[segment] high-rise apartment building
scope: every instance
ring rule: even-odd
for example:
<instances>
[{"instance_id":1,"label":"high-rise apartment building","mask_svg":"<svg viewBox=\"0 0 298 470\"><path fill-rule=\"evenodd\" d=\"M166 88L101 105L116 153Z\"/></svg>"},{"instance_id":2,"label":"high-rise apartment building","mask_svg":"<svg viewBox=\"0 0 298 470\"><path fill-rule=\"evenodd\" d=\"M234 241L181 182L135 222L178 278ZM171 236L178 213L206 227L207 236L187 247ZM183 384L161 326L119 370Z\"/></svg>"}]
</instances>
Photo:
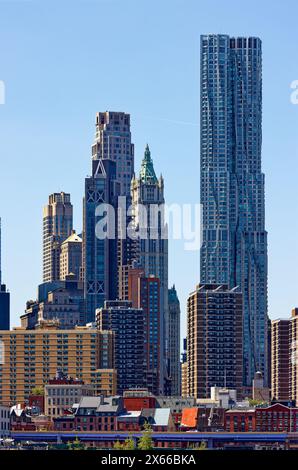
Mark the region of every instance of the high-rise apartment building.
<instances>
[{"instance_id":1,"label":"high-rise apartment building","mask_svg":"<svg viewBox=\"0 0 298 470\"><path fill-rule=\"evenodd\" d=\"M52 282L60 279L60 251L62 242L68 238L71 235L73 226L73 209L70 198L70 194L69 194L63 192L59 193L50 194L48 203L43 210L43 282Z\"/></svg>"},{"instance_id":2,"label":"high-rise apartment building","mask_svg":"<svg viewBox=\"0 0 298 470\"><path fill-rule=\"evenodd\" d=\"M160 391L164 389L167 373L168 329L168 238L167 229L164 218L164 182L162 176L157 180L149 147L147 144L145 151L140 170L139 178L133 178L131 187L132 193L132 216L134 229L138 232L137 267L142 268L146 277L154 276L160 279L160 333L161 343L160 366Z\"/></svg>"},{"instance_id":3,"label":"high-rise apartment building","mask_svg":"<svg viewBox=\"0 0 298 470\"><path fill-rule=\"evenodd\" d=\"M287 319L278 319L272 320L271 329L271 398L278 401L288 401L290 396L289 383L290 379L289 375L290 357L290 332L291 320Z\"/></svg>"},{"instance_id":4,"label":"high-rise apartment building","mask_svg":"<svg viewBox=\"0 0 298 470\"><path fill-rule=\"evenodd\" d=\"M187 304L187 365L188 375L187 379L188 395L197 398L206 398L210 396L211 387L217 386L240 391L242 386L242 356L243 332L242 323L243 319L242 302L242 295L237 288L229 289L227 285L203 285L199 284L194 292L190 294Z\"/></svg>"},{"instance_id":5,"label":"high-rise apartment building","mask_svg":"<svg viewBox=\"0 0 298 470\"><path fill-rule=\"evenodd\" d=\"M293 308L290 321L289 342L289 397L293 400L298 404L298 308Z\"/></svg>"},{"instance_id":6,"label":"high-rise apartment building","mask_svg":"<svg viewBox=\"0 0 298 470\"><path fill-rule=\"evenodd\" d=\"M61 370L65 375L76 378L94 386L96 394L109 393L110 388L103 390L103 384L107 384L106 380L102 380L108 373L111 380L115 377L114 370L114 333L110 331L100 331L94 328L80 327L69 330L61 330L55 327L54 323L48 322L34 330L27 330L23 328L17 328L10 331L0 331L0 339L4 358L0 363L0 403L7 404L24 403L34 387L43 387L56 373L57 369Z\"/></svg>"},{"instance_id":7,"label":"high-rise apartment building","mask_svg":"<svg viewBox=\"0 0 298 470\"><path fill-rule=\"evenodd\" d=\"M271 395L272 399L286 401L292 401L298 403L298 308L294 308L290 319L282 319L272 320L271 349L272 356L271 359Z\"/></svg>"},{"instance_id":8,"label":"high-rise apartment building","mask_svg":"<svg viewBox=\"0 0 298 470\"><path fill-rule=\"evenodd\" d=\"M142 309L132 307L132 303L128 301L105 301L104 307L97 310L96 315L98 328L101 329L107 327L115 333L115 367L117 371L117 390L120 395L126 390L136 388L142 388L144 380L144 317Z\"/></svg>"},{"instance_id":9,"label":"high-rise apartment building","mask_svg":"<svg viewBox=\"0 0 298 470\"><path fill-rule=\"evenodd\" d=\"M5 284L2 284L2 280L1 247L2 249L1 241L2 243L1 234L1 217L0 219L0 329L7 330L9 330L10 326L10 294L7 290Z\"/></svg>"},{"instance_id":10,"label":"high-rise apartment building","mask_svg":"<svg viewBox=\"0 0 298 470\"><path fill-rule=\"evenodd\" d=\"M169 325L169 329L168 342L169 346L168 351L168 372L170 380L170 394L174 396L180 396L181 392L181 377L180 354L180 304L175 286L172 286L168 292Z\"/></svg>"},{"instance_id":11,"label":"high-rise apartment building","mask_svg":"<svg viewBox=\"0 0 298 470\"><path fill-rule=\"evenodd\" d=\"M266 384L268 378L267 315L267 233L265 229L265 214L264 191L265 179L261 166L262 122L262 52L261 39L254 37L230 37L226 35L202 35L201 40L201 129L200 134L201 172L202 236L200 267L202 284L226 284L231 288L239 286L243 294L244 319L243 324L244 343L243 347L244 385L251 386L255 371L261 371Z\"/></svg>"},{"instance_id":12,"label":"high-rise apartment building","mask_svg":"<svg viewBox=\"0 0 298 470\"><path fill-rule=\"evenodd\" d=\"M132 303L133 307L142 309L144 322L143 328L144 332L144 340L143 363L144 380L143 385L151 394L158 395L161 393L160 385L161 379L160 362L160 358L162 351L161 347L160 326L161 321L160 308L160 278L152 276L146 277L143 270L139 268L130 268L128 274L128 284L127 297Z\"/></svg>"},{"instance_id":13,"label":"high-rise apartment building","mask_svg":"<svg viewBox=\"0 0 298 470\"><path fill-rule=\"evenodd\" d=\"M72 275L78 280L81 279L82 261L82 238L73 230L70 236L61 244L60 259L60 280L65 280L67 276Z\"/></svg>"},{"instance_id":14,"label":"high-rise apartment building","mask_svg":"<svg viewBox=\"0 0 298 470\"><path fill-rule=\"evenodd\" d=\"M187 355L187 338L183 338L183 351L181 355L181 395L183 398L188 397L188 376Z\"/></svg>"}]
</instances>

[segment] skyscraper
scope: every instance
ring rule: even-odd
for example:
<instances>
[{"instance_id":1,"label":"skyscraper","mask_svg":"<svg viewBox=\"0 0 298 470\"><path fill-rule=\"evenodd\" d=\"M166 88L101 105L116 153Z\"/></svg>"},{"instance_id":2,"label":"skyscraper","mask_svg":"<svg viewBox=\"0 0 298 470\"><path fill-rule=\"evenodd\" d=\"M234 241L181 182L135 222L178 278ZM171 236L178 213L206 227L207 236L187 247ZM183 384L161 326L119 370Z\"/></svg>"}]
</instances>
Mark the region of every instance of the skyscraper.
<instances>
[{"instance_id":1,"label":"skyscraper","mask_svg":"<svg viewBox=\"0 0 298 470\"><path fill-rule=\"evenodd\" d=\"M289 396L293 401L294 399L297 405L298 402L298 308L293 308L291 314L290 326L289 339ZM280 348L280 352L283 350Z\"/></svg>"},{"instance_id":2,"label":"skyscraper","mask_svg":"<svg viewBox=\"0 0 298 470\"><path fill-rule=\"evenodd\" d=\"M209 398L212 386L225 387L241 391L242 385L242 345L243 341L242 330L243 313L242 308L242 295L237 288L229 289L227 285L203 285L199 284L194 292L189 295L187 306L187 376L188 395L197 398Z\"/></svg>"},{"instance_id":3,"label":"skyscraper","mask_svg":"<svg viewBox=\"0 0 298 470\"><path fill-rule=\"evenodd\" d=\"M130 119L130 115L122 112L115 112L108 111L96 113L96 130L94 143L92 146L92 159L95 160L111 160L116 162L116 178L120 184L120 195L130 197L130 185L134 170L134 146L131 142Z\"/></svg>"},{"instance_id":4,"label":"skyscraper","mask_svg":"<svg viewBox=\"0 0 298 470\"><path fill-rule=\"evenodd\" d=\"M117 301L105 301L103 308L97 309L96 313L97 325L100 330L104 326L115 333L115 367L117 371L117 392L122 395L124 391L133 388L142 388L144 383L144 372L143 368L144 354L144 315L142 309L133 307L131 302L115 300Z\"/></svg>"},{"instance_id":5,"label":"skyscraper","mask_svg":"<svg viewBox=\"0 0 298 470\"><path fill-rule=\"evenodd\" d=\"M144 387L149 390L152 394L157 395L161 394L160 383L160 359L163 351L162 349L160 333L161 329L160 300L160 278L152 276L145 277L143 269L138 268L130 268L128 274L127 299L131 300L133 307L143 309L144 326L143 324L144 336L143 367L144 379Z\"/></svg>"},{"instance_id":6,"label":"skyscraper","mask_svg":"<svg viewBox=\"0 0 298 470\"><path fill-rule=\"evenodd\" d=\"M200 264L202 284L228 284L230 288L239 286L243 294L244 322L243 328L244 338L244 385L251 385L255 372L260 370L263 374L266 384L268 375L267 318L267 233L265 229L264 176L261 169L262 117L262 60L261 39L253 37L230 38L226 35L202 35L201 41L201 200L203 211L203 235Z\"/></svg>"},{"instance_id":7,"label":"skyscraper","mask_svg":"<svg viewBox=\"0 0 298 470\"><path fill-rule=\"evenodd\" d=\"M183 338L183 351L181 355L181 395L183 398L188 396L188 375L187 354L187 338Z\"/></svg>"},{"instance_id":8,"label":"skyscraper","mask_svg":"<svg viewBox=\"0 0 298 470\"><path fill-rule=\"evenodd\" d=\"M169 344L168 361L168 366L170 381L170 394L178 396L181 394L181 377L180 354L180 304L175 286L172 286L168 292L169 325L169 331L168 340Z\"/></svg>"},{"instance_id":9,"label":"skyscraper","mask_svg":"<svg viewBox=\"0 0 298 470\"><path fill-rule=\"evenodd\" d=\"M83 215L83 274L85 285L86 313L87 321L94 321L96 309L102 307L105 300L113 300L118 298L118 272L123 261L127 258L126 254L127 250L125 240L119 241L118 230L118 219L117 214L118 196L126 196L130 201L130 185L134 169L134 147L131 142L130 121L130 115L122 112L107 112L97 112L95 125L96 129L94 142L92 146L92 175L85 180L85 191ZM115 208L115 225L114 238L99 239L95 232L97 223L103 219L103 215L97 216L94 211L102 204L109 204Z\"/></svg>"},{"instance_id":10,"label":"skyscraper","mask_svg":"<svg viewBox=\"0 0 298 470\"><path fill-rule=\"evenodd\" d=\"M76 280L81 279L82 261L82 240L80 236L73 230L71 235L61 244L60 261L60 280L65 280L68 275L73 274Z\"/></svg>"},{"instance_id":11,"label":"skyscraper","mask_svg":"<svg viewBox=\"0 0 298 470\"><path fill-rule=\"evenodd\" d=\"M1 255L1 217L0 220L0 330L9 330L10 326L10 294L6 289L6 285L2 283L2 267L1 260L2 262Z\"/></svg>"},{"instance_id":12,"label":"skyscraper","mask_svg":"<svg viewBox=\"0 0 298 470\"><path fill-rule=\"evenodd\" d=\"M298 308L293 308L292 310L290 319L277 319L272 321L271 350L272 355L271 362L271 397L276 400L289 401L293 400L297 406L298 398L298 313Z\"/></svg>"},{"instance_id":13,"label":"skyscraper","mask_svg":"<svg viewBox=\"0 0 298 470\"><path fill-rule=\"evenodd\" d=\"M85 194L83 204L83 266L84 288L86 322L94 322L96 309L102 307L105 300L113 300L117 298L118 288L117 274L118 270L117 257L117 232L111 238L108 234L104 235L104 226L102 236L97 232L97 225L102 223L107 215L108 219L107 223L110 228L116 230L117 224L117 220L112 222L113 215L116 217L117 202L119 193L119 184L116 179L116 163L108 159L92 159L92 176L85 178ZM105 203L114 209L114 214L107 214L105 210L100 209Z\"/></svg>"},{"instance_id":14,"label":"skyscraper","mask_svg":"<svg viewBox=\"0 0 298 470\"><path fill-rule=\"evenodd\" d=\"M164 390L166 374L166 359L168 348L168 250L167 228L164 219L164 182L162 176L157 180L149 147L147 144L141 166L139 178L133 178L131 187L132 195L132 215L134 227L138 232L137 266L143 269L145 277L153 276L159 278L160 282L160 316L161 314L160 327L161 351L160 358L160 391Z\"/></svg>"},{"instance_id":15,"label":"skyscraper","mask_svg":"<svg viewBox=\"0 0 298 470\"><path fill-rule=\"evenodd\" d=\"M70 199L70 194L69 194L63 192L59 193L50 194L48 203L43 210L43 282L52 282L60 279L60 251L62 242L71 235L73 226L73 208Z\"/></svg>"}]
</instances>

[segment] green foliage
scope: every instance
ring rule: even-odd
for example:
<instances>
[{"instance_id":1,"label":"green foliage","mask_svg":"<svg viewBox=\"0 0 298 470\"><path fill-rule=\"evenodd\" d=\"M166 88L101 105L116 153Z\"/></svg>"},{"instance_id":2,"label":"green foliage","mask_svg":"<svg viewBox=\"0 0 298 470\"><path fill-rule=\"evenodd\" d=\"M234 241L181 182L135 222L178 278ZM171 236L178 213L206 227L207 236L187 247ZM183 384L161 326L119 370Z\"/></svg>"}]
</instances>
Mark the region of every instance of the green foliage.
<instances>
[{"instance_id":1,"label":"green foliage","mask_svg":"<svg viewBox=\"0 0 298 470\"><path fill-rule=\"evenodd\" d=\"M199 446L198 449L199 450L206 450L207 446L206 442L205 441L201 441Z\"/></svg>"},{"instance_id":2,"label":"green foliage","mask_svg":"<svg viewBox=\"0 0 298 470\"><path fill-rule=\"evenodd\" d=\"M116 450L121 450L123 449L123 445L120 441L116 441L114 444L113 449Z\"/></svg>"},{"instance_id":3,"label":"green foliage","mask_svg":"<svg viewBox=\"0 0 298 470\"><path fill-rule=\"evenodd\" d=\"M261 405L267 405L268 403L262 400L258 400L250 399L247 401L249 401L249 405L253 407Z\"/></svg>"},{"instance_id":4,"label":"green foliage","mask_svg":"<svg viewBox=\"0 0 298 470\"><path fill-rule=\"evenodd\" d=\"M42 396L44 395L44 388L42 387L35 387L31 390L31 394L33 395L37 395Z\"/></svg>"},{"instance_id":5,"label":"green foliage","mask_svg":"<svg viewBox=\"0 0 298 470\"><path fill-rule=\"evenodd\" d=\"M134 440L130 437L131 438L127 438L124 443L124 450L133 450L135 449L135 445Z\"/></svg>"},{"instance_id":6,"label":"green foliage","mask_svg":"<svg viewBox=\"0 0 298 470\"><path fill-rule=\"evenodd\" d=\"M122 443L118 441L116 441L113 448L116 450L134 450L135 448L134 440L130 437L131 438L128 438Z\"/></svg>"},{"instance_id":7,"label":"green foliage","mask_svg":"<svg viewBox=\"0 0 298 470\"><path fill-rule=\"evenodd\" d=\"M85 450L85 446L83 443L82 444L78 438L77 436L73 442L68 441L67 446L68 450Z\"/></svg>"},{"instance_id":8,"label":"green foliage","mask_svg":"<svg viewBox=\"0 0 298 470\"><path fill-rule=\"evenodd\" d=\"M205 449L207 449L207 445L205 441L201 441L199 445L200 446L195 445L195 444L190 446L189 448L195 451L207 450Z\"/></svg>"},{"instance_id":9,"label":"green foliage","mask_svg":"<svg viewBox=\"0 0 298 470\"><path fill-rule=\"evenodd\" d=\"M142 436L139 440L138 445L138 449L141 450L149 450L153 449L153 446L152 431L151 427L147 422L144 426L144 430Z\"/></svg>"}]
</instances>

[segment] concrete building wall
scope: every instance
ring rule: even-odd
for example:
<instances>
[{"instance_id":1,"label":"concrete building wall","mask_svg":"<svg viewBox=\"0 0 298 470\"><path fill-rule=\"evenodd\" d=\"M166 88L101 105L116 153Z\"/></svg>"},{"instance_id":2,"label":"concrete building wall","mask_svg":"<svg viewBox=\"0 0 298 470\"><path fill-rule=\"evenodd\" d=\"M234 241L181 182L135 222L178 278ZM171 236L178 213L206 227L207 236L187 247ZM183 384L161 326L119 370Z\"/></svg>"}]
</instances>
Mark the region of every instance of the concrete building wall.
<instances>
[{"instance_id":1,"label":"concrete building wall","mask_svg":"<svg viewBox=\"0 0 298 470\"><path fill-rule=\"evenodd\" d=\"M144 383L144 315L142 309L132 307L132 303L128 301L106 301L103 308L97 310L96 314L98 329L112 330L115 334L115 368L117 371L117 393L121 394L126 390L133 388L142 388Z\"/></svg>"},{"instance_id":2,"label":"concrete building wall","mask_svg":"<svg viewBox=\"0 0 298 470\"><path fill-rule=\"evenodd\" d=\"M56 373L57 369L61 369L67 376L75 377L83 381L87 384L92 384L96 389L97 393L110 393L112 388L108 381L101 382L101 371L103 358L105 354L107 368L113 369L113 333L100 331L85 327L78 327L72 330L61 330L54 327L42 327L36 330L27 330L20 328L9 331L0 331L0 339L4 347L4 359L0 365L0 403L11 405L18 403L23 403L29 396L34 387L43 387ZM115 375L109 372L110 379L114 380ZM108 389L104 390L105 385Z\"/></svg>"},{"instance_id":3,"label":"concrete building wall","mask_svg":"<svg viewBox=\"0 0 298 470\"><path fill-rule=\"evenodd\" d=\"M187 333L188 395L197 398L208 398L212 386L226 387L232 389L240 390L242 386L242 349L243 345L242 330L243 313L242 308L242 294L234 289L230 290L226 285L198 285L196 291L189 295L187 307Z\"/></svg>"},{"instance_id":4,"label":"concrete building wall","mask_svg":"<svg viewBox=\"0 0 298 470\"><path fill-rule=\"evenodd\" d=\"M289 386L290 346L290 329L291 321L286 319L278 319L272 321L271 326L272 324L271 331L272 333L271 342L271 395L272 399L283 401L288 401L290 394Z\"/></svg>"},{"instance_id":5,"label":"concrete building wall","mask_svg":"<svg viewBox=\"0 0 298 470\"><path fill-rule=\"evenodd\" d=\"M70 199L70 194L69 194L63 192L59 193L50 194L48 203L43 210L43 282L49 282L61 279L60 278L60 253L61 243L70 236L73 226L73 208Z\"/></svg>"},{"instance_id":6,"label":"concrete building wall","mask_svg":"<svg viewBox=\"0 0 298 470\"><path fill-rule=\"evenodd\" d=\"M9 437L10 433L10 408L6 406L0 405L0 438L2 438Z\"/></svg>"}]
</instances>

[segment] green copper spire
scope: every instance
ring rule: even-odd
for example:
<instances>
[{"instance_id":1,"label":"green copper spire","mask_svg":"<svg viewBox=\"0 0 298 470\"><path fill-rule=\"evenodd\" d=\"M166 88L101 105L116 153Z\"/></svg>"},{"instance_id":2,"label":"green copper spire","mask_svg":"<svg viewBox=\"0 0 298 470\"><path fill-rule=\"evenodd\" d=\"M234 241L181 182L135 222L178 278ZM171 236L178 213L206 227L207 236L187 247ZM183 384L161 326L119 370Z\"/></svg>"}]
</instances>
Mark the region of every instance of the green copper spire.
<instances>
[{"instance_id":1,"label":"green copper spire","mask_svg":"<svg viewBox=\"0 0 298 470\"><path fill-rule=\"evenodd\" d=\"M170 289L169 287L168 293L169 303L178 303L179 305L179 301L176 289L174 284Z\"/></svg>"},{"instance_id":2,"label":"green copper spire","mask_svg":"<svg viewBox=\"0 0 298 470\"><path fill-rule=\"evenodd\" d=\"M156 183L158 182L154 169L150 151L148 144L147 144L145 149L144 156L141 166L140 174L140 178L142 182L147 183Z\"/></svg>"}]
</instances>

